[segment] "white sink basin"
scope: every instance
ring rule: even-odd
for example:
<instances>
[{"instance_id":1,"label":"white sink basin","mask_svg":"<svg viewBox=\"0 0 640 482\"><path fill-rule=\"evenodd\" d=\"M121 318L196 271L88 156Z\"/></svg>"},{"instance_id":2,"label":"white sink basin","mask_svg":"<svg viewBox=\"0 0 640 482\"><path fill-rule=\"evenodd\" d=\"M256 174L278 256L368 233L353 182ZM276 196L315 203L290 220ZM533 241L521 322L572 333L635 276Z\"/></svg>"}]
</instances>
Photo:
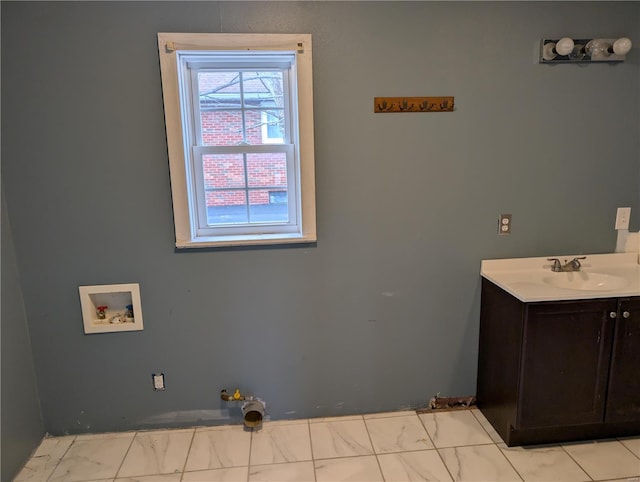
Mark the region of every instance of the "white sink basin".
<instances>
[{"instance_id":1,"label":"white sink basin","mask_svg":"<svg viewBox=\"0 0 640 482\"><path fill-rule=\"evenodd\" d=\"M579 271L577 272L559 272L550 274L550 276L543 278L543 282L557 288L590 291L610 291L623 289L627 286L628 282L625 278L613 275L595 272Z\"/></svg>"},{"instance_id":2,"label":"white sink basin","mask_svg":"<svg viewBox=\"0 0 640 482\"><path fill-rule=\"evenodd\" d=\"M609 254L587 254L585 259L581 261L581 270L577 272L552 272L553 264L548 258L558 258L564 264L576 256L584 256L583 254L575 255L482 260L481 275L521 301L530 302L606 298L640 296L640 266L637 253L611 253Z\"/></svg>"}]
</instances>

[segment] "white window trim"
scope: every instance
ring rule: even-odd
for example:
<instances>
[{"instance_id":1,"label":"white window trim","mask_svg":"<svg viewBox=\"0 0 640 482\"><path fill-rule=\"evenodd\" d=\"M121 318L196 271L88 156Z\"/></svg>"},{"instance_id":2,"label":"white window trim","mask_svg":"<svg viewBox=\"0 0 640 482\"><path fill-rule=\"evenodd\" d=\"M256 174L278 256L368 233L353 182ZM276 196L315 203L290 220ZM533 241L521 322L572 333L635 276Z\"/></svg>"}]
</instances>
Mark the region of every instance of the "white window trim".
<instances>
[{"instance_id":1,"label":"white window trim","mask_svg":"<svg viewBox=\"0 0 640 482\"><path fill-rule=\"evenodd\" d=\"M302 243L316 242L315 173L313 120L312 62L311 34L206 34L184 33L158 33L158 43L161 71L173 205L176 242L176 248L187 248L256 245ZM213 236L205 237L197 235L196 228L191 221L190 211L195 212L195 206L190 206L187 183L187 163L181 116L177 54L178 50L198 51L203 50L238 50L295 51L298 98L299 171L300 207L300 232L292 233Z\"/></svg>"}]
</instances>

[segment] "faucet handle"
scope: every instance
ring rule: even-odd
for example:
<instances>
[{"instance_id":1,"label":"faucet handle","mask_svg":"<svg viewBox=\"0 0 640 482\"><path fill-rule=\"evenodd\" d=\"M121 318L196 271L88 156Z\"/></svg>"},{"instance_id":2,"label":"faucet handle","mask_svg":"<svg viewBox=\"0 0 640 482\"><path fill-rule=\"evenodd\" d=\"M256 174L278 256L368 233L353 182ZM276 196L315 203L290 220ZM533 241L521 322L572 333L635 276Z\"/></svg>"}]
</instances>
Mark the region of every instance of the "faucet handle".
<instances>
[{"instance_id":1,"label":"faucet handle","mask_svg":"<svg viewBox=\"0 0 640 482\"><path fill-rule=\"evenodd\" d=\"M586 256L581 256L583 257L574 257L570 263L572 264L575 269L579 269L581 267L581 263L578 261L586 259Z\"/></svg>"},{"instance_id":2,"label":"faucet handle","mask_svg":"<svg viewBox=\"0 0 640 482\"><path fill-rule=\"evenodd\" d=\"M552 271L557 272L561 271L561 263L559 259L557 258L547 258L548 261L553 261Z\"/></svg>"}]
</instances>

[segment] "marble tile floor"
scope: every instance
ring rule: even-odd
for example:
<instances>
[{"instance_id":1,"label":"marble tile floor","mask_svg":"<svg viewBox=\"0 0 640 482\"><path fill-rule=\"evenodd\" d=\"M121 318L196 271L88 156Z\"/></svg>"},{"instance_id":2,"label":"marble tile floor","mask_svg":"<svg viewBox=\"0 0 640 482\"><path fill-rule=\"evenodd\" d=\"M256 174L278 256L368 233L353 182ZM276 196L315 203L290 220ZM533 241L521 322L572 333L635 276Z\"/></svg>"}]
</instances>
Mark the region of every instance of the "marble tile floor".
<instances>
[{"instance_id":1,"label":"marble tile floor","mask_svg":"<svg viewBox=\"0 0 640 482\"><path fill-rule=\"evenodd\" d=\"M400 481L474 481L485 482L508 481L542 482L561 481L613 481L640 482L640 437L531 447L506 447L478 409L422 414L399 412L318 419L265 422L259 430L245 430L241 425L55 437L46 437L14 481L109 482L241 482L273 481L277 482Z\"/></svg>"}]
</instances>

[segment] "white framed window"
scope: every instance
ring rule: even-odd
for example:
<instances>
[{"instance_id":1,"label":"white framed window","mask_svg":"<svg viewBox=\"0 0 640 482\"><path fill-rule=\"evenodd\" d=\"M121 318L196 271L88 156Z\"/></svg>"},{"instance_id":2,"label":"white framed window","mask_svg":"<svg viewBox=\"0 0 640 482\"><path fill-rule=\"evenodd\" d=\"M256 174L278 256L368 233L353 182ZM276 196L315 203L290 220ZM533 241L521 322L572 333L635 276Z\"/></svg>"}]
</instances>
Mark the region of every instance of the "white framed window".
<instances>
[{"instance_id":1,"label":"white framed window","mask_svg":"<svg viewBox=\"0 0 640 482\"><path fill-rule=\"evenodd\" d=\"M158 40L166 124L176 240L177 248L310 242L316 241L311 36L307 34L205 34L159 33Z\"/></svg>"}]
</instances>

